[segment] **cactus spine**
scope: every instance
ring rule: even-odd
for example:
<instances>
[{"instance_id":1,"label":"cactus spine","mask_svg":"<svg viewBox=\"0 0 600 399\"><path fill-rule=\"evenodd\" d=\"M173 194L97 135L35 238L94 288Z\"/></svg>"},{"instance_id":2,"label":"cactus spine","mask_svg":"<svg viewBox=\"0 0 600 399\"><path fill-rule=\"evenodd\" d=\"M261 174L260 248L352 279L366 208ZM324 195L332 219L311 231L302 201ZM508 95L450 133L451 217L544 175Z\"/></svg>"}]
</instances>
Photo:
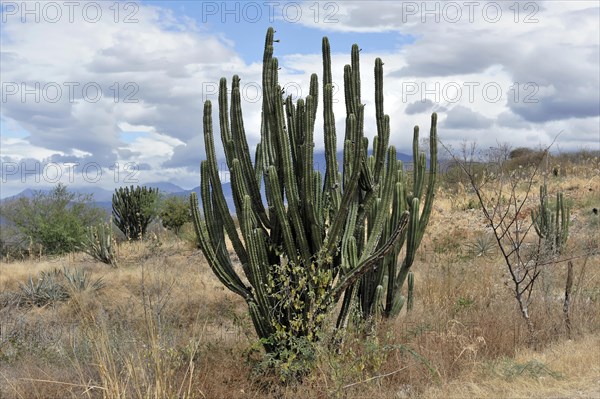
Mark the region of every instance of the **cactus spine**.
<instances>
[{"instance_id":1,"label":"cactus spine","mask_svg":"<svg viewBox=\"0 0 600 399\"><path fill-rule=\"evenodd\" d=\"M206 159L201 162L201 213L195 193L190 198L194 224L200 246L211 268L223 284L246 300L254 326L266 350L280 354L293 347L292 340L302 338L313 343L330 307L344 297L342 309L337 321L343 324L358 283L387 274L392 254L398 252L410 228L414 232L411 241L419 242L420 220L410 222L401 164L397 160L395 147L389 145L389 117L383 114L382 61L376 60L377 135L372 156L368 156L368 141L363 132L364 107L360 99L359 50L355 44L352 48L351 64L344 68L344 87L346 95L346 119L342 173L338 168L329 41L323 38L323 109L326 168L325 177L313 169L314 129L319 94L317 76L311 75L309 96L294 101L290 95L284 99L278 80L278 61L273 55L274 31L268 28L263 56L261 137L252 163L244 128L238 75L233 77L229 104L226 78L221 78L219 94L219 124L226 161L231 173L233 199L240 226L237 230L225 201L218 173L213 134L211 101L205 102L203 123ZM246 277L242 279L235 269L226 247L225 233L229 238ZM385 285L372 293L382 298L389 294ZM435 146L435 113L432 117L432 141ZM414 206L417 211L420 192L414 191ZM263 183L266 205L260 194Z\"/></svg>"}]
</instances>

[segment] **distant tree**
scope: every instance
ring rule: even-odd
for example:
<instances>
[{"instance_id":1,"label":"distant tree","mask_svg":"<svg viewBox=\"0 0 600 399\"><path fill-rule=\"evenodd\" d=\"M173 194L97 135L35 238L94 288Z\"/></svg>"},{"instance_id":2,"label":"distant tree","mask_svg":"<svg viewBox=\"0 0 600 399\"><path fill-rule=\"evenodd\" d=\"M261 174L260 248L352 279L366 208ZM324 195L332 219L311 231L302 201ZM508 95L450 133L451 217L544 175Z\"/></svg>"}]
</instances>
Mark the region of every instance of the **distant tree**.
<instances>
[{"instance_id":1,"label":"distant tree","mask_svg":"<svg viewBox=\"0 0 600 399\"><path fill-rule=\"evenodd\" d=\"M132 186L130 187L121 187L115 190L112 199L112 210L114 223L123 233L127 239L136 240L143 238L149 225L157 215L158 193L158 189L137 186L137 187Z\"/></svg>"},{"instance_id":2,"label":"distant tree","mask_svg":"<svg viewBox=\"0 0 600 399\"><path fill-rule=\"evenodd\" d=\"M509 156L510 159L521 158L526 156L530 156L536 152L536 151L526 147L519 147L510 151Z\"/></svg>"},{"instance_id":3,"label":"distant tree","mask_svg":"<svg viewBox=\"0 0 600 399\"><path fill-rule=\"evenodd\" d=\"M191 222L191 214L188 200L182 197L176 196L167 196L162 202L160 208L160 216L163 226L169 230L173 230L176 235L179 235L180 228L187 222Z\"/></svg>"},{"instance_id":4,"label":"distant tree","mask_svg":"<svg viewBox=\"0 0 600 399\"><path fill-rule=\"evenodd\" d=\"M13 236L11 242L27 242L41 246L44 254L59 254L71 252L78 249L80 243L84 240L87 226L100 222L105 215L104 211L91 205L92 195L82 195L70 192L65 185L59 184L49 192L36 191L31 198L22 197L3 204L0 210L0 214L7 224L6 228L8 233Z\"/></svg>"}]
</instances>

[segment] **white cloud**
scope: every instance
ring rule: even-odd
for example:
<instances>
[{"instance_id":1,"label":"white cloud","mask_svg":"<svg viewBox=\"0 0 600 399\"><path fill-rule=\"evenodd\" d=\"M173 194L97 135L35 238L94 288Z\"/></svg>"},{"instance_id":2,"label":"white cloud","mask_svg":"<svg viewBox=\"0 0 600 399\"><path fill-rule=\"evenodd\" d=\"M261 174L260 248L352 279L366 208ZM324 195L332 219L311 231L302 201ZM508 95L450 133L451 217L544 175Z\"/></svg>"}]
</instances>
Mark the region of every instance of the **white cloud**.
<instances>
[{"instance_id":1,"label":"white cloud","mask_svg":"<svg viewBox=\"0 0 600 399\"><path fill-rule=\"evenodd\" d=\"M261 62L246 64L232 48L232 42L218 34L212 34L186 17L179 17L159 7L141 3L134 24L114 23L108 3L102 3L106 18L89 24L76 13L74 23L19 22L20 15L10 16L2 26L2 80L19 91L3 100L2 119L9 125L28 132L30 136L18 139L2 136L2 159L41 159L94 161L107 168L117 162L136 162L143 166L139 176L145 181L169 180L197 185L197 168L203 156L202 118L203 100L212 99L215 144L220 151L216 87L221 76L241 75L244 123L251 147L259 140L261 102L255 91L261 84ZM388 2L355 1L334 3L339 9L326 8L322 1L317 24L310 7L314 2L303 3L304 29L320 29L325 35L329 32L356 33L356 42L361 43L361 32L397 32L415 39L398 50L375 52L364 45L361 53L362 99L365 104L365 135L374 137L373 67L376 56L384 60L385 112L391 116L391 142L405 152L409 152L413 125L419 124L424 134L429 128L429 113L436 109L440 115L440 137L451 142L475 139L484 146L507 140L516 146L548 143L560 131L559 145L565 150L597 145L599 133L599 6L590 2L537 2L515 14L514 2L500 2L502 17L492 24L494 5L483 14L484 2L479 2L470 22L466 3L458 2L463 16L454 24L451 3L427 2L428 8L438 7L442 14L422 14L424 2ZM322 74L321 54L297 54L280 58L280 83L288 84L286 92L307 95L310 73ZM333 79L340 89L334 95L339 150L344 131L343 66L350 62L350 54L332 54ZM315 132L316 150L323 149L321 102ZM21 98L22 85L45 87L36 103L33 93ZM57 85L63 92L58 102L48 101ZM142 132L132 139L124 140L124 132ZM102 89L102 97L92 103L97 86ZM523 23L527 17L538 19L537 23ZM275 44L276 55L285 41ZM323 23L327 15L337 23ZM306 48L319 48L319 42Z\"/></svg>"},{"instance_id":2,"label":"white cloud","mask_svg":"<svg viewBox=\"0 0 600 399\"><path fill-rule=\"evenodd\" d=\"M415 41L390 54L379 54L389 68L384 84L388 91L405 93L386 95L386 111L392 115L392 125L405 131L409 123L395 122L411 103L409 120L420 116L413 113L418 101L434 101L443 108L466 107L486 118L496 119L496 124L483 134L473 132L440 130L440 137L455 140L476 140L492 145L498 140L510 141L515 145L528 145L531 140L550 141L556 133L556 126L564 126L566 132L560 137L564 149L575 149L582 142L592 145L599 143L600 107L600 27L597 22L600 17L600 8L597 3L582 1L563 2L557 1L520 3L508 2L390 2L356 1L338 4L337 24L316 23L308 16L302 22L309 27L316 27L324 31L353 32L395 32L413 37ZM448 102L444 90L456 84L463 88L463 94L458 102ZM468 101L466 84L474 85L475 101ZM496 85L503 93L497 102L492 91ZM441 127L446 118L443 111L440 115ZM422 107L424 112L431 112L431 107ZM489 94L482 90L488 84ZM572 129L575 124L582 129Z\"/></svg>"}]
</instances>

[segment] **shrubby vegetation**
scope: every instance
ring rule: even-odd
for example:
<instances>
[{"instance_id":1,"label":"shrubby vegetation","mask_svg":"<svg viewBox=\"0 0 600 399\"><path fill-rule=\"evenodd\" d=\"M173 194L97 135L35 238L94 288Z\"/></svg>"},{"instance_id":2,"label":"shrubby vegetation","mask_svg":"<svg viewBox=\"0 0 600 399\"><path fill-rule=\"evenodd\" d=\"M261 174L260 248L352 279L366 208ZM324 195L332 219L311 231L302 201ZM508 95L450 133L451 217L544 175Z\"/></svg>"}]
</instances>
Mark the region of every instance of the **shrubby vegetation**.
<instances>
[{"instance_id":1,"label":"shrubby vegetation","mask_svg":"<svg viewBox=\"0 0 600 399\"><path fill-rule=\"evenodd\" d=\"M95 225L105 217L104 211L91 205L92 196L81 195L70 192L65 185L60 184L48 192L38 191L30 198L23 197L3 204L0 209L1 215L7 226L3 226L5 245L14 247L29 252L35 251L41 253L51 255L67 253L78 249L86 234L86 226Z\"/></svg>"},{"instance_id":2,"label":"shrubby vegetation","mask_svg":"<svg viewBox=\"0 0 600 399\"><path fill-rule=\"evenodd\" d=\"M159 215L163 227L173 231L178 236L183 225L192 221L189 203L185 198L178 196L171 195L161 200Z\"/></svg>"}]
</instances>

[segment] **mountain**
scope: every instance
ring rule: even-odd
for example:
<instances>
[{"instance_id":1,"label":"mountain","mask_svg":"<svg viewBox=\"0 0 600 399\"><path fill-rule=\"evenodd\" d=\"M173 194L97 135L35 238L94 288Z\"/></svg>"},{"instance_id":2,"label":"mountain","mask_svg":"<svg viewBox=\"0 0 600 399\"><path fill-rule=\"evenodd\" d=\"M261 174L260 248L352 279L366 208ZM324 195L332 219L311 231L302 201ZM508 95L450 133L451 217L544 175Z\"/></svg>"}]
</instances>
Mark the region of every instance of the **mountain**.
<instances>
[{"instance_id":1,"label":"mountain","mask_svg":"<svg viewBox=\"0 0 600 399\"><path fill-rule=\"evenodd\" d=\"M112 195L114 191L96 187L85 186L83 187L74 187L70 186L69 191L85 195L92 195L93 204L109 212L112 210ZM170 182L152 182L144 184L144 186L158 188L163 194L172 195L183 196L187 197L192 191L197 193L200 199L200 186L196 187L190 190L185 189ZM326 160L324 152L315 152L313 158L313 167L320 172L324 178L326 168ZM28 188L16 195L0 200L0 203L23 197L31 199L36 191L48 192L53 188L46 188L36 189ZM228 206L234 214L235 210L231 184L228 182L222 184L223 192ZM403 153L398 153L397 158L405 163L407 168L412 162L412 155L408 155ZM341 171L343 161L343 152L337 152L338 165Z\"/></svg>"},{"instance_id":2,"label":"mountain","mask_svg":"<svg viewBox=\"0 0 600 399\"><path fill-rule=\"evenodd\" d=\"M147 187L158 188L160 192L171 194L180 193L186 191L186 190L172 183L168 182L150 182L152 183L147 183L143 185Z\"/></svg>"}]
</instances>

